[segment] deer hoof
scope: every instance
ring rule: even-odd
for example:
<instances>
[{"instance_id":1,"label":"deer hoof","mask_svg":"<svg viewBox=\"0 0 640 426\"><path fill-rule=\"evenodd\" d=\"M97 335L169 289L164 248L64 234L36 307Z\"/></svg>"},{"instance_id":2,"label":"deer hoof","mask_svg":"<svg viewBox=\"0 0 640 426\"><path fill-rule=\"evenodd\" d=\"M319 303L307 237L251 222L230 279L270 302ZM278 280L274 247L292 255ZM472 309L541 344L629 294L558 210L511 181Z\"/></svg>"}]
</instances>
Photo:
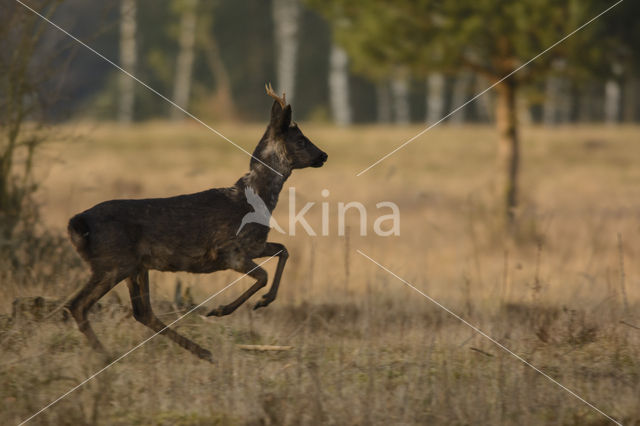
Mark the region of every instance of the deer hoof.
<instances>
[{"instance_id":1,"label":"deer hoof","mask_svg":"<svg viewBox=\"0 0 640 426\"><path fill-rule=\"evenodd\" d=\"M208 362L213 364L214 362L213 356L212 356L211 352L205 349L203 349L196 355L200 358Z\"/></svg>"},{"instance_id":2,"label":"deer hoof","mask_svg":"<svg viewBox=\"0 0 640 426\"><path fill-rule=\"evenodd\" d=\"M260 308L268 306L274 299L264 296L256 303L256 304L253 309L254 310L256 310Z\"/></svg>"}]
</instances>

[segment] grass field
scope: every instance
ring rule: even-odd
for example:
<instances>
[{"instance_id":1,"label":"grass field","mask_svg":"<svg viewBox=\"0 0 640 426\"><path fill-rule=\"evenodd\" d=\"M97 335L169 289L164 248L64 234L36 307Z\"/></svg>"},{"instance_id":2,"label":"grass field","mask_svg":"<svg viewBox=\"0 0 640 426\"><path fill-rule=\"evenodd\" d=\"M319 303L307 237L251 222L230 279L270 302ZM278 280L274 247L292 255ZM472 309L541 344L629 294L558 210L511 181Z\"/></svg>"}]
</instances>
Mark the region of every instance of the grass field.
<instances>
[{"instance_id":1,"label":"grass field","mask_svg":"<svg viewBox=\"0 0 640 426\"><path fill-rule=\"evenodd\" d=\"M264 310L251 311L251 301L229 317L209 319L193 314L173 326L213 352L216 364L206 364L160 335L149 342L32 420L31 424L201 425L396 424L554 424L561 425L610 424L608 419L500 348L356 252L361 250L612 417L625 424L640 424L640 201L640 127L594 127L523 128L522 204L517 212L519 229L514 238L505 236L501 219L495 159L496 135L492 127L439 127L358 178L355 174L419 131L419 127L359 127L340 129L301 124L306 135L330 155L324 168L296 171L286 185L274 216L280 224L288 224L288 186L297 187L297 210L307 201L316 201L306 218L317 233L321 227L321 202L328 202L330 235L311 237L298 228L296 237L271 232L272 240L284 243L291 252L277 301ZM105 199L167 196L233 184L248 168L249 157L198 125L153 123L127 128L106 124L79 124L59 129L64 140L48 145L40 157L42 229L62 236L69 216ZM88 272L67 242L42 248L41 262L27 271L0 260L0 424L17 424L105 365L71 322L11 320L12 300L31 295L62 299L86 280ZM91 316L95 331L114 356L121 355L153 333L131 318L126 287L121 284L103 299L102 309ZM152 301L167 323L179 315L171 305L178 279L198 303L239 276L226 270L212 275L151 273ZM371 232L380 201L394 201L401 210L401 236L379 237ZM367 236L360 236L357 213L347 215L348 236L337 236L337 203L360 200L368 208ZM261 125L220 126L220 131L250 152L264 131ZM209 308L230 301L251 283L247 277L208 303ZM240 344L291 345L292 350L280 352L247 352ZM264 266L273 273L275 260Z\"/></svg>"}]
</instances>

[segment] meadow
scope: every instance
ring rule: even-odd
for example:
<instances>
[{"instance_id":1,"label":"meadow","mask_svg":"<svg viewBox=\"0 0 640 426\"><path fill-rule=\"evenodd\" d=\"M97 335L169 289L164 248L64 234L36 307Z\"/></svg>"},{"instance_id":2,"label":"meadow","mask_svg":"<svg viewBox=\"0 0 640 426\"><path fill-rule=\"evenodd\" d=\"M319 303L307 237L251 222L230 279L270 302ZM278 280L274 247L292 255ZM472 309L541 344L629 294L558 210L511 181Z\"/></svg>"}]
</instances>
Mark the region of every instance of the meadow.
<instances>
[{"instance_id":1,"label":"meadow","mask_svg":"<svg viewBox=\"0 0 640 426\"><path fill-rule=\"evenodd\" d=\"M274 216L280 224L288 225L289 187L295 187L298 211L305 202L316 202L305 218L320 235L323 201L329 206L329 236L310 236L299 227L295 236L271 232L271 240L285 244L290 253L277 300L264 310L252 311L257 295L230 317L206 318L195 312L172 326L213 352L216 362L208 365L159 335L30 421L35 425L192 425L409 424L601 425L611 421L358 253L365 253L622 424L640 424L640 182L640 127L626 126L523 127L521 201L516 214L519 229L512 236L504 232L496 158L496 132L489 126L440 126L359 177L355 174L418 132L422 127L358 126L347 129L301 123L304 133L330 156L324 168L299 170L287 181ZM6 258L0 261L0 424L18 424L104 366L104 360L91 349L72 321L42 320L12 314L13 299L37 296L62 300L86 280L89 272L64 237L68 217L106 199L160 197L231 185L248 170L249 156L197 124L156 122L123 127L108 123L78 123L57 128L58 139L43 148L38 160L40 228L49 241L28 246L40 260L31 268L15 268ZM126 285L119 284L90 316L96 333L115 358L153 334L132 318ZM177 281L196 305L238 277L238 273L226 271L208 275L151 273L152 304L165 322L171 322L187 309L174 303ZM400 236L378 236L372 232L377 202L395 202L401 211ZM238 123L215 127L250 153L264 131L264 125ZM349 211L346 236L338 235L337 203L359 201L367 207L367 236L361 236L358 213ZM252 282L246 277L206 304L208 309L231 300ZM240 345L292 346L286 351L245 351ZM277 261L264 265L272 276Z\"/></svg>"}]
</instances>

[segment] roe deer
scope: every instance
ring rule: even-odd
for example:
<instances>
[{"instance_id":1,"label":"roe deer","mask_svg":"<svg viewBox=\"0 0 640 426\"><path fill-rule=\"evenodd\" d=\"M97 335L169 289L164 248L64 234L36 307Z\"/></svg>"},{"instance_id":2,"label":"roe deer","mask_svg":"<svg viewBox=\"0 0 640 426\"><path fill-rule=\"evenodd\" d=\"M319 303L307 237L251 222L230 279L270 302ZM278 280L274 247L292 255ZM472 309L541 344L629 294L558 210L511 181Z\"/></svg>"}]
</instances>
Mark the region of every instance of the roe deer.
<instances>
[{"instance_id":1,"label":"roe deer","mask_svg":"<svg viewBox=\"0 0 640 426\"><path fill-rule=\"evenodd\" d=\"M203 192L169 198L132 200L112 200L101 203L71 218L68 227L69 236L77 251L91 267L92 275L88 282L62 306L68 309L94 349L107 353L88 323L87 313L91 306L122 280L127 279L135 319L156 332L161 332L178 344L203 359L212 361L210 352L166 326L153 313L150 302L148 273L150 269L162 271L185 271L193 273L209 273L221 270L232 269L255 278L256 282L232 303L220 306L206 315L222 316L230 314L267 283L267 272L256 264L252 259L273 256L279 257L271 288L257 303L253 309L267 306L275 299L288 254L284 245L267 241L269 227L259 223L246 223L238 233L244 215L253 211L244 194L249 187L264 201L270 213L275 207L284 183L294 169L322 166L327 159L327 154L315 146L291 120L291 106L286 103L285 96L277 96L269 84L266 93L274 99L271 111L270 123L252 155L250 170L231 187L207 190Z\"/></svg>"}]
</instances>

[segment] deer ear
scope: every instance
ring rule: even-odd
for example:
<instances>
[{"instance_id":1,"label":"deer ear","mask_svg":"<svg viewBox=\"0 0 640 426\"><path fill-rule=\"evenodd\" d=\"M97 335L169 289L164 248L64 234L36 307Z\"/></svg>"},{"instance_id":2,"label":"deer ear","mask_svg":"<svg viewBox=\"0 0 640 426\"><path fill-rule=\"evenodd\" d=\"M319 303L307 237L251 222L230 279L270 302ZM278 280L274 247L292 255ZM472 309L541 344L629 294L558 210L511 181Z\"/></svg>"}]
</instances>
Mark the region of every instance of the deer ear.
<instances>
[{"instance_id":1,"label":"deer ear","mask_svg":"<svg viewBox=\"0 0 640 426\"><path fill-rule=\"evenodd\" d=\"M278 101L274 101L272 106L271 113L270 126L275 133L283 133L289 127L291 122L292 114L291 106L289 104L283 109Z\"/></svg>"}]
</instances>

